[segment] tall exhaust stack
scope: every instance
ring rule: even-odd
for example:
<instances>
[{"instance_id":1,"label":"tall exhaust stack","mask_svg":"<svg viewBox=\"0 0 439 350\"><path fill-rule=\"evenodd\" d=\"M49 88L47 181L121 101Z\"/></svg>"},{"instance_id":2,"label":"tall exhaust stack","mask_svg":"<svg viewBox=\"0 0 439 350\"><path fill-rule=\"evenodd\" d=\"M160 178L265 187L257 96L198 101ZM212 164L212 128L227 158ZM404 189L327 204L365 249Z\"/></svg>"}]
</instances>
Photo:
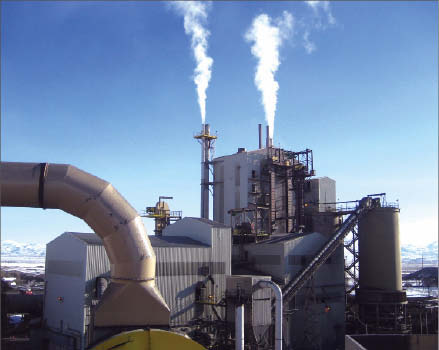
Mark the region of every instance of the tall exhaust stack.
<instances>
[{"instance_id":1,"label":"tall exhaust stack","mask_svg":"<svg viewBox=\"0 0 439 350\"><path fill-rule=\"evenodd\" d=\"M194 136L195 139L198 139L201 145L201 194L200 217L202 218L209 219L209 197L210 173L209 169L210 161L210 154L213 149L213 144L217 137L210 134L210 124L202 124L201 134Z\"/></svg>"},{"instance_id":2,"label":"tall exhaust stack","mask_svg":"<svg viewBox=\"0 0 439 350\"><path fill-rule=\"evenodd\" d=\"M201 178L201 206L200 210L201 210L200 216L203 218L209 219L209 152L209 144L208 139L204 136L202 144L202 156L201 173L202 171ZM202 127L202 131L204 135L208 136L210 133L210 128L209 124L205 124Z\"/></svg>"},{"instance_id":3,"label":"tall exhaust stack","mask_svg":"<svg viewBox=\"0 0 439 350\"><path fill-rule=\"evenodd\" d=\"M264 148L262 146L262 124L258 124L259 141L259 149L260 149Z\"/></svg>"},{"instance_id":4,"label":"tall exhaust stack","mask_svg":"<svg viewBox=\"0 0 439 350\"><path fill-rule=\"evenodd\" d=\"M272 139L270 137L270 128L267 124L266 129L266 147L267 149L271 147L272 145Z\"/></svg>"}]
</instances>

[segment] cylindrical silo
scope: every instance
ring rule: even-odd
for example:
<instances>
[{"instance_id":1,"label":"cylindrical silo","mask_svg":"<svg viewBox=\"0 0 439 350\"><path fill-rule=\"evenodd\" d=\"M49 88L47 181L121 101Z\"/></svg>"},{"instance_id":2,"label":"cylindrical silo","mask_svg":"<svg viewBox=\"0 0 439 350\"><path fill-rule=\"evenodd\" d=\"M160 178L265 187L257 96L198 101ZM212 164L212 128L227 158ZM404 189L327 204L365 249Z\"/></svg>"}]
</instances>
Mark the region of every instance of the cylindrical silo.
<instances>
[{"instance_id":1,"label":"cylindrical silo","mask_svg":"<svg viewBox=\"0 0 439 350\"><path fill-rule=\"evenodd\" d=\"M401 260L400 249L399 226L399 208L387 207L378 207L373 209L359 221L359 281L360 289L373 290L398 291L402 291Z\"/></svg>"}]
</instances>

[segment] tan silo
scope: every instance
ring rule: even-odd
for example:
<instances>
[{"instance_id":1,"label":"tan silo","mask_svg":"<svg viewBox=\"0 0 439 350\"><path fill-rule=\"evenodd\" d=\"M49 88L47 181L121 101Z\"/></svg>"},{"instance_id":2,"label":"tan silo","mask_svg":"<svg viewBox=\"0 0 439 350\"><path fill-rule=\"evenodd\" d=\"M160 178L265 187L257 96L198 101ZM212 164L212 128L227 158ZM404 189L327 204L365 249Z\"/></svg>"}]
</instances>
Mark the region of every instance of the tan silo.
<instances>
[{"instance_id":1,"label":"tan silo","mask_svg":"<svg viewBox=\"0 0 439 350\"><path fill-rule=\"evenodd\" d=\"M402 291L401 258L400 248L399 219L399 215L400 209L392 207L378 207L373 209L359 221L359 283L361 289L367 289L393 291Z\"/></svg>"}]
</instances>

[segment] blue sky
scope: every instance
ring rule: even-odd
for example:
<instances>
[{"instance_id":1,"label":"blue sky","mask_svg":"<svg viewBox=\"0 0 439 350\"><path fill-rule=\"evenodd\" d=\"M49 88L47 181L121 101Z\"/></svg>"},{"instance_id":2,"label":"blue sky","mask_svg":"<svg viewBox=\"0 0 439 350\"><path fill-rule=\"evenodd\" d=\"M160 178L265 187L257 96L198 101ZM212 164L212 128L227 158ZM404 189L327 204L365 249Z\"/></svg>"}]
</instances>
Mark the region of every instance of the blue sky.
<instances>
[{"instance_id":1,"label":"blue sky","mask_svg":"<svg viewBox=\"0 0 439 350\"><path fill-rule=\"evenodd\" d=\"M264 13L274 18L289 10L296 20L293 33L280 49L281 64L276 74L279 87L273 144L294 150L313 149L317 176L329 176L337 181L337 197L341 200L358 199L369 193L386 192L389 201L398 199L401 207L401 239L403 244L422 244L437 240L438 230L438 36L438 2L330 2L330 11L336 22L331 25L323 8L316 14L303 2L217 2L210 5L206 27L210 31L208 53L213 58L212 77L207 92L206 119L218 136L216 156L233 153L240 147L257 148L257 123L265 123L260 94L253 82L256 62L244 37L255 16ZM192 137L199 130L201 121L193 78L195 64L188 37L183 30L183 19L165 2L1 2L1 158L6 161L69 163L111 182L137 210L154 204L160 194L175 196L170 207L188 216L199 216L200 147ZM91 231L82 221L58 211L21 208L2 208L2 238L26 242L46 243L65 231ZM303 34L306 29L317 50L309 54L303 46ZM145 220L148 232L152 234L153 222Z\"/></svg>"}]
</instances>

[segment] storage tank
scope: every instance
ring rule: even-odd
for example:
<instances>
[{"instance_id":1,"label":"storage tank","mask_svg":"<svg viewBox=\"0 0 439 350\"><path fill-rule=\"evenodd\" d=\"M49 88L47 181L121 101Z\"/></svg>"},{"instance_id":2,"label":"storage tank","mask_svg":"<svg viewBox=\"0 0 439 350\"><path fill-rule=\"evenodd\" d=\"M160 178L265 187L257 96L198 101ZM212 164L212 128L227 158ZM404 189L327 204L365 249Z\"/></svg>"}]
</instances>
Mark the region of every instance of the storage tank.
<instances>
[{"instance_id":1,"label":"storage tank","mask_svg":"<svg viewBox=\"0 0 439 350\"><path fill-rule=\"evenodd\" d=\"M395 291L402 291L401 260L399 230L399 215L400 209L392 207L378 207L373 209L359 221L359 283L361 289Z\"/></svg>"}]
</instances>

